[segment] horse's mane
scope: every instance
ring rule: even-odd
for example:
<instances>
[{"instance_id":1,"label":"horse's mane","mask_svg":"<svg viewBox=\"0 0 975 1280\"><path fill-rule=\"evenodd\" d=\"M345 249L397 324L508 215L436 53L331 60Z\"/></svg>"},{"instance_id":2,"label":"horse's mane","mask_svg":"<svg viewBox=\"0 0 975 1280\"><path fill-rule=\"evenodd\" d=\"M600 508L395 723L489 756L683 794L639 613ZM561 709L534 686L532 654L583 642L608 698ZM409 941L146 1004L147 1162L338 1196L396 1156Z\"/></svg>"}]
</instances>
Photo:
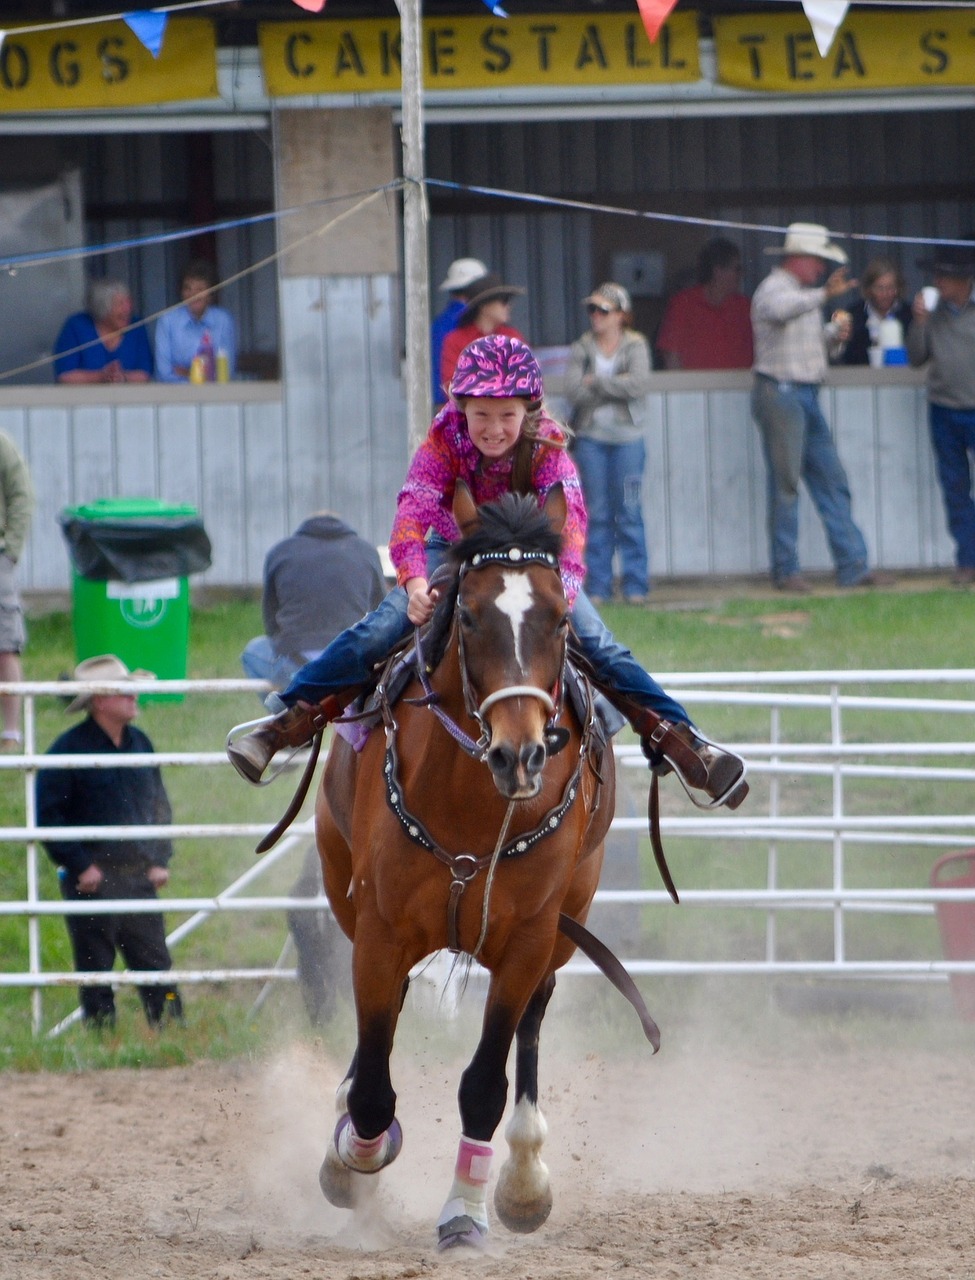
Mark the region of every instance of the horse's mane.
<instances>
[{"instance_id":1,"label":"horse's mane","mask_svg":"<svg viewBox=\"0 0 975 1280\"><path fill-rule=\"evenodd\" d=\"M447 563L452 571L450 580L441 586L441 597L426 637L424 646L429 664L434 667L439 664L446 647L457 599L460 567L477 555L492 552L505 552L513 548L558 556L561 548L561 535L554 529L545 513L541 510L535 497L510 493L478 508L478 522L473 530L450 548Z\"/></svg>"},{"instance_id":2,"label":"horse's mane","mask_svg":"<svg viewBox=\"0 0 975 1280\"><path fill-rule=\"evenodd\" d=\"M509 493L495 501L478 508L478 522L475 528L451 548L450 559L458 567L479 553L504 552L516 546L523 551L540 552L557 556L561 548L561 535L553 529L547 516L539 507L536 497Z\"/></svg>"}]
</instances>

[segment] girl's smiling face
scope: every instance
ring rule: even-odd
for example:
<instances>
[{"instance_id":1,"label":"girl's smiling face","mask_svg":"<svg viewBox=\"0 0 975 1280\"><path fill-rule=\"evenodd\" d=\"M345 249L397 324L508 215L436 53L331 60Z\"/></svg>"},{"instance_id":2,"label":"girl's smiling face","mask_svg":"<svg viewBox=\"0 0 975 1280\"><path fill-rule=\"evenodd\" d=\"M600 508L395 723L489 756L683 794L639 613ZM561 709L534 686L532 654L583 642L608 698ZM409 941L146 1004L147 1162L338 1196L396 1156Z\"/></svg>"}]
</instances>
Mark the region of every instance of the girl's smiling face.
<instances>
[{"instance_id":1,"label":"girl's smiling face","mask_svg":"<svg viewBox=\"0 0 975 1280\"><path fill-rule=\"evenodd\" d=\"M519 398L468 397L464 408L471 440L482 455L490 459L501 459L517 443L527 412L525 401Z\"/></svg>"}]
</instances>

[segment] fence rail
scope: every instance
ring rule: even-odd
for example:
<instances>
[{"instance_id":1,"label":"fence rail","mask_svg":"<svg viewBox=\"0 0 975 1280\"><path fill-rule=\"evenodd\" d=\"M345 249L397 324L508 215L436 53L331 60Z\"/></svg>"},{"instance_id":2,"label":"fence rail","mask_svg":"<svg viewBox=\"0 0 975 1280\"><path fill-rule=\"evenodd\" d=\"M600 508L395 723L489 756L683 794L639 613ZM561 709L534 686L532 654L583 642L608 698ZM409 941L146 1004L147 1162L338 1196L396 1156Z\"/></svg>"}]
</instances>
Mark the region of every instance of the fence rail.
<instances>
[{"instance_id":1,"label":"fence rail","mask_svg":"<svg viewBox=\"0 0 975 1280\"><path fill-rule=\"evenodd\" d=\"M975 715L975 698L958 698L958 687L975 692L975 669L749 673L669 673L659 678L690 707L735 708L751 721L767 711L768 734L735 744L748 759L755 789L744 809L731 814L664 814L660 827L672 851L681 840L746 843L764 852L764 882L741 887L687 890L680 897L685 908L764 914L762 955L694 959L625 955L625 964L636 975L722 974L731 976L789 974L820 978L861 978L944 982L951 974L975 974L975 959L947 959L932 954L871 958L849 956L847 924L866 915L934 916L940 903L975 904L975 889L926 885L865 888L848 884L848 863L858 848L879 845L919 850L975 848L975 813L970 811L975 769L975 740L951 739L947 726ZM0 769L23 773L25 823L0 828L0 844L25 844L27 893L22 899L0 902L0 916L24 918L28 936L28 968L0 973L0 987L30 989L34 1031L43 1025L41 995L45 988L105 982L105 975L43 970L39 926L47 917L77 913L164 911L189 915L168 934L171 949L221 913L281 913L290 910L325 910L325 899L246 893L313 836L311 820L295 823L286 839L215 896L166 897L162 900L77 903L40 897L40 840L44 838L122 839L135 834L184 840L235 839L251 841L265 833L267 824L190 821L150 827L39 828L32 789L39 769L105 766L104 756L44 756L36 742L36 699L89 688L73 682L0 683L0 691L24 696L25 752L0 757ZM876 813L851 812L851 790L867 781L938 786L958 795L957 811L909 812L907 800ZM112 982L122 985L177 981L186 984L293 980L296 972L282 961L272 967L221 966L175 969L164 975L113 971ZM777 926L785 912L826 913L832 917L830 955L784 955ZM797 843L829 847L832 854L828 882L813 887L782 884L781 847ZM228 786L238 786L222 751L161 751L157 754L111 757L112 767L201 767L224 772ZM633 882L599 889L596 906L638 912L670 903L664 890L640 887L639 857L626 864ZM125 690L201 697L262 689L258 682L242 680L183 680L124 685ZM637 746L615 748L624 784L639 770L642 792L645 764ZM618 813L610 835L635 843L646 828L644 818ZM941 728L931 739L906 740L905 730L922 717L927 730L934 717ZM900 717L890 742L877 736L877 715ZM871 738L858 742L850 725L864 712L870 714ZM562 971L571 975L593 974L589 962L577 957ZM801 717L801 736L788 737L784 717ZM946 695L917 697L918 688L941 686ZM823 812L801 811L816 801Z\"/></svg>"}]
</instances>

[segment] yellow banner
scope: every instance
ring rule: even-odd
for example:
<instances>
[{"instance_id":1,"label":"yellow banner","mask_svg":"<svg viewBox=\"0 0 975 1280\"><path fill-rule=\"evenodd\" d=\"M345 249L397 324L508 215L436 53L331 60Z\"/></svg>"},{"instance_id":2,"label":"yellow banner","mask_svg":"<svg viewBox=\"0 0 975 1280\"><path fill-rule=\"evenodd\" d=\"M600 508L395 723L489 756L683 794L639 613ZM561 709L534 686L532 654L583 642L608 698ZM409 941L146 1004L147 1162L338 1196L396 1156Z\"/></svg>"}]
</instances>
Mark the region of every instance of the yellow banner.
<instances>
[{"instance_id":1,"label":"yellow banner","mask_svg":"<svg viewBox=\"0 0 975 1280\"><path fill-rule=\"evenodd\" d=\"M975 81L975 32L970 12L929 10L893 15L889 13L848 12L825 59L820 56L809 23L801 12L714 18L718 81L724 84L752 90L798 93L848 92L858 90L905 87L971 86Z\"/></svg>"},{"instance_id":2,"label":"yellow banner","mask_svg":"<svg viewBox=\"0 0 975 1280\"><path fill-rule=\"evenodd\" d=\"M158 59L153 56L124 22L116 21L20 35L15 28L8 29L0 51L0 112L66 111L97 108L115 108L217 96L216 42L213 25L208 20L169 20Z\"/></svg>"},{"instance_id":3,"label":"yellow banner","mask_svg":"<svg viewBox=\"0 0 975 1280\"><path fill-rule=\"evenodd\" d=\"M423 24L425 90L505 89L515 87L584 86L692 82L699 79L697 20L693 13L673 15L651 46L637 14L567 15L553 13L512 18L429 18ZM398 91L400 87L400 29L398 19L358 20L323 19L259 25L259 39L265 85L270 96Z\"/></svg>"}]
</instances>

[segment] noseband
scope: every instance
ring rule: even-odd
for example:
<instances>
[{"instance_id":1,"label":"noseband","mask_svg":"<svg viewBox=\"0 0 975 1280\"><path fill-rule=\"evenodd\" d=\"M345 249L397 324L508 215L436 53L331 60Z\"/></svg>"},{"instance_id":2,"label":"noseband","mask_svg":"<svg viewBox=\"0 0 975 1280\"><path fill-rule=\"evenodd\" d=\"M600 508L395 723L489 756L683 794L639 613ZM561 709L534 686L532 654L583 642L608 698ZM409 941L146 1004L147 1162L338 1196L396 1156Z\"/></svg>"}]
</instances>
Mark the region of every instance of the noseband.
<instances>
[{"instance_id":1,"label":"noseband","mask_svg":"<svg viewBox=\"0 0 975 1280\"><path fill-rule=\"evenodd\" d=\"M487 753L491 738L491 729L485 718L488 710L501 701L521 697L532 697L541 702L548 715L545 732L546 747L550 754L565 744L565 731L557 728L555 723L561 711L567 644L563 635L559 674L551 693L535 685L521 684L505 686L489 694L478 704L475 699L469 676L464 645L463 628L457 625L458 655L464 700L468 714L478 723L481 733L477 746L482 755ZM457 601L460 605L464 580L469 573L493 565L500 565L507 568L522 569L537 564L559 573L559 565L556 555L540 551L526 551L516 546L506 551L478 552L460 566Z\"/></svg>"}]
</instances>

